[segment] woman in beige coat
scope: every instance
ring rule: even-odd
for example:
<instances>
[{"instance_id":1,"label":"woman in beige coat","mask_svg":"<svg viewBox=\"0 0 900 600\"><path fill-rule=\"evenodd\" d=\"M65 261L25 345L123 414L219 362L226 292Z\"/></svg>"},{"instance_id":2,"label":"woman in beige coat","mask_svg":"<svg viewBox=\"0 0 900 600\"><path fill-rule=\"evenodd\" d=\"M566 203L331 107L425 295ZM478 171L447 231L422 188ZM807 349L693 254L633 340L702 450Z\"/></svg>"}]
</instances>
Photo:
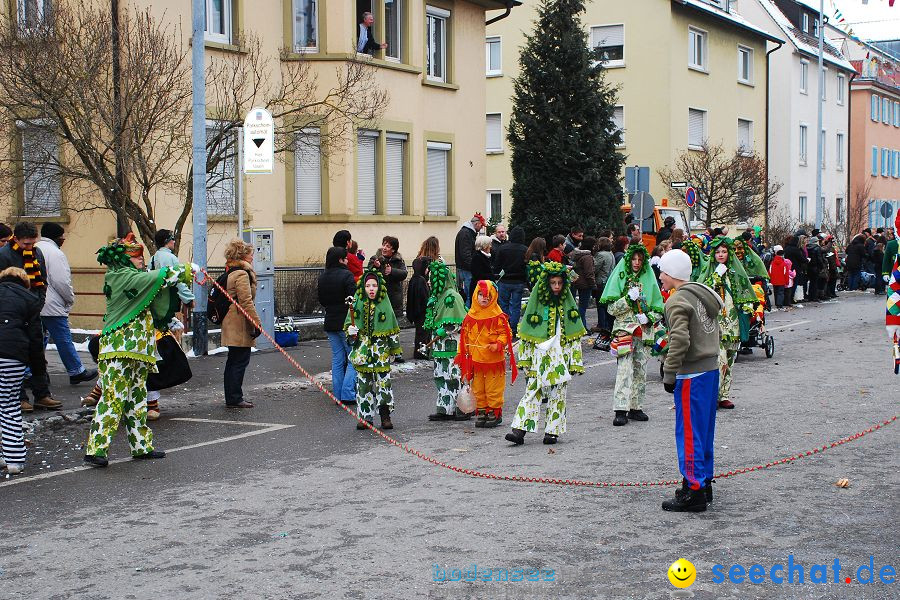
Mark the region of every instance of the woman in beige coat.
<instances>
[{"instance_id":1,"label":"woman in beige coat","mask_svg":"<svg viewBox=\"0 0 900 600\"><path fill-rule=\"evenodd\" d=\"M245 371L249 363L251 352L251 348L255 346L255 340L261 333L233 304L229 309L222 323L221 343L228 348L228 355L224 371L224 387L226 406L230 408L252 408L254 404L243 399L242 385ZM255 322L259 323L259 317L254 304L257 287L257 278L252 266L253 246L238 239L233 239L227 245L225 251L227 279L227 291Z\"/></svg>"}]
</instances>

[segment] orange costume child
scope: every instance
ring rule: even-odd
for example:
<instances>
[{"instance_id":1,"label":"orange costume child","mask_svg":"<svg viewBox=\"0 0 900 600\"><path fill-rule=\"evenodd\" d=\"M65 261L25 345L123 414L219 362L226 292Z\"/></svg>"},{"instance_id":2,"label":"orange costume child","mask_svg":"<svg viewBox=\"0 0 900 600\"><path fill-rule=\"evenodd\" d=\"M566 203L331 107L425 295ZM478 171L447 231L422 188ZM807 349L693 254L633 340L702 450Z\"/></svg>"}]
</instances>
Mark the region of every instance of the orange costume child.
<instances>
[{"instance_id":1,"label":"orange costume child","mask_svg":"<svg viewBox=\"0 0 900 600\"><path fill-rule=\"evenodd\" d=\"M503 313L498 304L498 292L493 282L482 280L475 286L471 306L462 324L458 353L455 360L461 368L463 380L471 382L471 390L476 399L477 427L496 427L501 423L506 379L505 362L508 351L513 383L518 375L512 346L512 336L507 315Z\"/></svg>"}]
</instances>

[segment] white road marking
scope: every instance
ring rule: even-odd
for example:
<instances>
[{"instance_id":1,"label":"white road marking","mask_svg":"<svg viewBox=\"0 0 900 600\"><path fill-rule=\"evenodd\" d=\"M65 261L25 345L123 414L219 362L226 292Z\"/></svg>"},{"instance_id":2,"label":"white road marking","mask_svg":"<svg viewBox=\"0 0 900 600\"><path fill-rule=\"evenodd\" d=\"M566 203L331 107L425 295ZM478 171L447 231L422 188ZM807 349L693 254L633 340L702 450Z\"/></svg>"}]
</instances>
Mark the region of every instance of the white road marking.
<instances>
[{"instance_id":1,"label":"white road marking","mask_svg":"<svg viewBox=\"0 0 900 600\"><path fill-rule=\"evenodd\" d=\"M613 359L611 360L603 361L601 362L588 365L585 365L585 369L593 368L594 367L606 365L613 364L617 362L617 359Z\"/></svg>"},{"instance_id":2,"label":"white road marking","mask_svg":"<svg viewBox=\"0 0 900 600\"><path fill-rule=\"evenodd\" d=\"M810 323L813 322L810 320L806 320L782 325L773 327L766 327L767 331L774 331L788 328Z\"/></svg>"},{"instance_id":3,"label":"white road marking","mask_svg":"<svg viewBox=\"0 0 900 600\"><path fill-rule=\"evenodd\" d=\"M227 442L245 438L269 433L289 428L295 427L294 425L252 422L246 422L222 420L193 418L172 418L171 421L179 421L236 425L254 427L262 427L262 429L179 447L166 450L167 455L173 453ZM0 483L0 487L7 486L63 475L96 468L86 465L30 476L12 478ZM110 465L133 461L130 457L108 461Z\"/></svg>"}]
</instances>

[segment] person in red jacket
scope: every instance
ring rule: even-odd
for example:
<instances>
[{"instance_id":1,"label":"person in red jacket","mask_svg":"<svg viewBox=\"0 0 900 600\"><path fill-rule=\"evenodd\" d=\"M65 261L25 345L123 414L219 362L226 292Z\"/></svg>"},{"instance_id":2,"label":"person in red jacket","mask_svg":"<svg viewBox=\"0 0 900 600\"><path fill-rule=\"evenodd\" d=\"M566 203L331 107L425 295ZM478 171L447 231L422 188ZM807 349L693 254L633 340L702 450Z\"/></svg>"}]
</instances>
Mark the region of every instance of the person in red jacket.
<instances>
[{"instance_id":1,"label":"person in red jacket","mask_svg":"<svg viewBox=\"0 0 900 600\"><path fill-rule=\"evenodd\" d=\"M332 246L347 249L347 268L354 277L354 280L358 282L363 272L363 262L364 258L358 254L358 246L356 242L352 240L352 234L347 230L340 230L334 234Z\"/></svg>"},{"instance_id":2,"label":"person in red jacket","mask_svg":"<svg viewBox=\"0 0 900 600\"><path fill-rule=\"evenodd\" d=\"M565 236L559 235L555 235L552 239L552 249L547 253L546 260L552 262L556 262L561 264L565 264L565 255L562 253L565 246Z\"/></svg>"},{"instance_id":3,"label":"person in red jacket","mask_svg":"<svg viewBox=\"0 0 900 600\"><path fill-rule=\"evenodd\" d=\"M770 281L774 289L775 303L776 308L783 308L785 299L785 290L789 285L789 269L785 260L783 247L777 244L773 249L775 254L770 265L769 271Z\"/></svg>"}]
</instances>

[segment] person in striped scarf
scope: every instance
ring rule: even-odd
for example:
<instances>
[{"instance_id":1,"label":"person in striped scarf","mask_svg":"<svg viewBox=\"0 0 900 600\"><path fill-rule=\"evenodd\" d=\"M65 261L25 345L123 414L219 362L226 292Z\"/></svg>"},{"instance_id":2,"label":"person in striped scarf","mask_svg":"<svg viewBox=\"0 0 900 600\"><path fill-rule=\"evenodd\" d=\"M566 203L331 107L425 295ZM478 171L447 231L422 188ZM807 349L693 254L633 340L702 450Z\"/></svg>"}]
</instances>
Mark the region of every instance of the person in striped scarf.
<instances>
[{"instance_id":1,"label":"person in striped scarf","mask_svg":"<svg viewBox=\"0 0 900 600\"><path fill-rule=\"evenodd\" d=\"M36 245L38 234L36 226L28 221L15 224L11 241L0 249L0 271L12 267L23 269L26 273L29 280L29 290L39 298L42 309L45 301L47 276L43 255ZM27 402L23 385L22 412L31 412L35 408L50 410L60 410L62 406L60 402L52 398L49 387L49 378L45 374L26 377L25 385L32 388L35 400L34 405ZM38 329L43 337L40 320L29 325Z\"/></svg>"}]
</instances>

